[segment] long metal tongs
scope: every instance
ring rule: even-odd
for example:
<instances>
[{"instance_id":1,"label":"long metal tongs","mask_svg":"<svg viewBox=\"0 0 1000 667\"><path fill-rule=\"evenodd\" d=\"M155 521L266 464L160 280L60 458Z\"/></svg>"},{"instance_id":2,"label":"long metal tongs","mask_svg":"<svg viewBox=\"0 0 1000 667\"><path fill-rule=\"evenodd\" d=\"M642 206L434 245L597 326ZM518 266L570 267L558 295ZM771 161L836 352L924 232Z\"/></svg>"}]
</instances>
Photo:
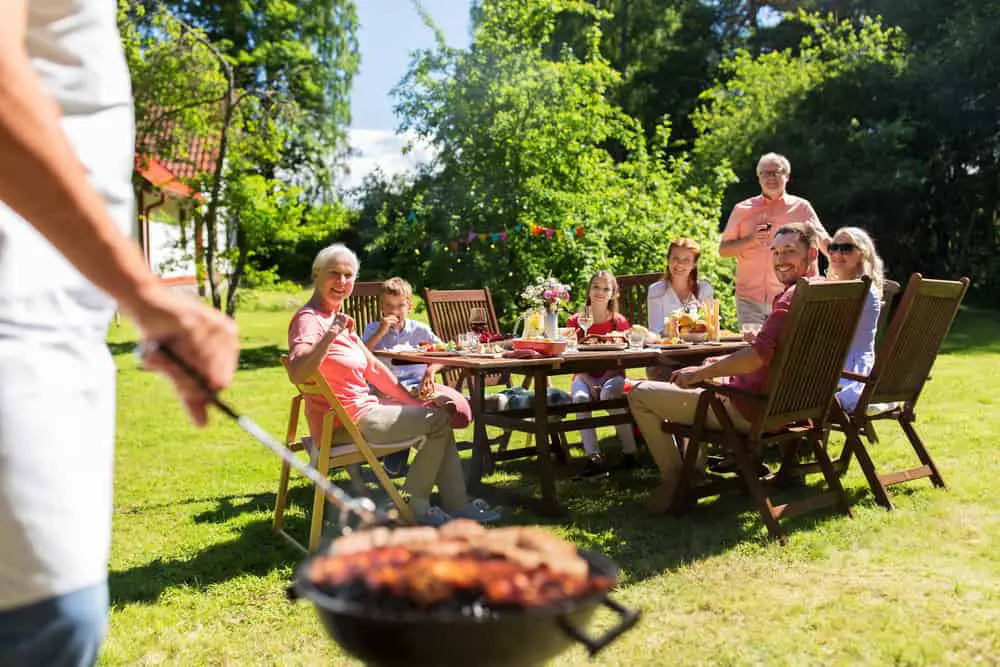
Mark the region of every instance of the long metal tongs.
<instances>
[{"instance_id":1,"label":"long metal tongs","mask_svg":"<svg viewBox=\"0 0 1000 667\"><path fill-rule=\"evenodd\" d=\"M140 345L137 352L141 359L153 353L159 353L179 368L204 391L210 402L239 425L244 431L273 452L291 467L301 473L320 488L331 502L340 509L339 516L339 525L342 534L348 534L354 530L389 523L393 520L389 515L377 509L375 504L370 498L355 498L331 483L313 467L299 459L285 446L247 416L241 415L219 397L218 392L212 388L202 374L191 366L165 344L148 342ZM351 516L357 517L358 523L354 526L350 522Z\"/></svg>"}]
</instances>

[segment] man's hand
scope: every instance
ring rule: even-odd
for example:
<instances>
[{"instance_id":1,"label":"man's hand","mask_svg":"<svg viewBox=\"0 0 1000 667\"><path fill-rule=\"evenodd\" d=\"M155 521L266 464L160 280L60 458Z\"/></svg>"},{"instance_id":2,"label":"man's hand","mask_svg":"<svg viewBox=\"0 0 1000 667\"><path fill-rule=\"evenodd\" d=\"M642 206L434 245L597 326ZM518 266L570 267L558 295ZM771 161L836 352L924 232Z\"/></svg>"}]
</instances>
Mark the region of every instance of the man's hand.
<instances>
[{"instance_id":1,"label":"man's hand","mask_svg":"<svg viewBox=\"0 0 1000 667\"><path fill-rule=\"evenodd\" d=\"M765 242L769 240L771 227L770 223L763 223L756 226L754 234L754 238L759 242Z\"/></svg>"},{"instance_id":2,"label":"man's hand","mask_svg":"<svg viewBox=\"0 0 1000 667\"><path fill-rule=\"evenodd\" d=\"M419 395L432 395L435 391L434 373L429 369L427 370L422 378L419 388Z\"/></svg>"},{"instance_id":3,"label":"man's hand","mask_svg":"<svg viewBox=\"0 0 1000 667\"><path fill-rule=\"evenodd\" d=\"M675 371L672 373L670 381L677 386L684 389L691 388L702 380L696 375L704 367L698 366L690 366Z\"/></svg>"},{"instance_id":4,"label":"man's hand","mask_svg":"<svg viewBox=\"0 0 1000 667\"><path fill-rule=\"evenodd\" d=\"M172 294L164 288L131 313L142 332L143 340L165 345L203 375L211 388L217 390L227 387L232 379L238 362L239 344L236 325L233 320L193 299ZM208 395L179 368L161 354L154 352L145 358L146 366L162 373L172 380L193 421L201 427L207 423Z\"/></svg>"}]
</instances>

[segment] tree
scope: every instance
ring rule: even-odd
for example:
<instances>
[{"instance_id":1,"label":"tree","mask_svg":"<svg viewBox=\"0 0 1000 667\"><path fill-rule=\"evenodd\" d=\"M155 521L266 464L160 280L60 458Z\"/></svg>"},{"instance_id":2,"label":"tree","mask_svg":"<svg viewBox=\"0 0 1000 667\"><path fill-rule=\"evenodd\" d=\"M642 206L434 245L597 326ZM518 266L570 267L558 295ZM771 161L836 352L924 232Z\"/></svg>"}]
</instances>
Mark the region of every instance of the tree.
<instances>
[{"instance_id":1,"label":"tree","mask_svg":"<svg viewBox=\"0 0 1000 667\"><path fill-rule=\"evenodd\" d=\"M998 29L987 19L1000 5L994 0L987 3L960 3L946 7L930 2L896 8L889 16L895 26L864 15L845 21L801 15L793 20L804 28L802 42L794 48L755 54L743 50L725 64L722 78L704 95L705 105L694 118L699 134L694 153L698 166L712 168L728 161L750 182L756 156L771 149L792 157L794 192L808 196L830 228L853 223L872 231L891 275L904 280L913 270L940 277L971 276L976 291L995 294L1000 288L998 221L998 119L997 58L982 57L984 53L998 54ZM727 205L748 194L744 188L729 191Z\"/></svg>"},{"instance_id":2,"label":"tree","mask_svg":"<svg viewBox=\"0 0 1000 667\"><path fill-rule=\"evenodd\" d=\"M266 247L273 252L293 246L302 240L333 234L345 224L346 213L338 201L308 198L299 174L278 172L276 168L296 144L296 135L304 125L300 105L277 91L255 86L253 90L237 88L232 65L207 35L154 4L151 11L143 4L120 1L120 24L135 94L139 146L146 152L173 160L183 160L193 138L208 140L215 149L214 165L189 180L196 190L206 194L206 203L193 211L197 223L205 227L205 271L213 305L232 315L236 308L238 291L253 268L266 272L270 267L252 267L258 249Z\"/></svg>"},{"instance_id":3,"label":"tree","mask_svg":"<svg viewBox=\"0 0 1000 667\"><path fill-rule=\"evenodd\" d=\"M261 164L261 174L271 178L277 170L293 174L309 195L310 200L333 198L331 173L343 151L344 130L349 122L349 91L359 63L355 2L351 0L305 0L301 2L276 1L249 3L236 0L205 2L190 0L163 0L176 16L201 29L226 55L233 68L235 86L262 99L269 97L295 103L300 111L294 118L294 124L285 129L285 145L273 164Z\"/></svg>"},{"instance_id":4,"label":"tree","mask_svg":"<svg viewBox=\"0 0 1000 667\"><path fill-rule=\"evenodd\" d=\"M669 240L678 235L694 236L706 247L702 270L713 279L725 275L714 258L718 196L727 175L722 169L701 188L690 184L690 166L683 158L668 158L664 151L670 136L669 124L660 124L655 143L646 140L641 125L610 101L609 93L621 79L600 53L601 23L607 14L587 3L570 0L485 0L477 5L473 44L468 50L454 50L443 45L417 54L410 71L396 90L401 126L432 143L438 157L413 182L390 197L374 217L381 232L368 249L373 257L390 259L393 271L412 278L420 285L490 286L509 322L520 289L538 275L552 274L581 287L598 267L620 272L661 269ZM549 57L557 16L569 11L590 22L583 50L564 49L556 60ZM624 159L614 159L606 147L619 145Z\"/></svg>"}]
</instances>

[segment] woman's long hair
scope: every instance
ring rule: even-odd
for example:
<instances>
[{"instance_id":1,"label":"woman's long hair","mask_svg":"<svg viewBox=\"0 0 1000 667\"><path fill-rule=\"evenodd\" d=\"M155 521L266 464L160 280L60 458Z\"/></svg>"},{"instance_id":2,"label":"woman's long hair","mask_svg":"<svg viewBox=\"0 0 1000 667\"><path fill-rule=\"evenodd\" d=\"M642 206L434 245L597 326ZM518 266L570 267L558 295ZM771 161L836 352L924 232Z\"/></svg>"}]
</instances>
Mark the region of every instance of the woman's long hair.
<instances>
[{"instance_id":1,"label":"woman's long hair","mask_svg":"<svg viewBox=\"0 0 1000 667\"><path fill-rule=\"evenodd\" d=\"M672 286L672 277L670 269L669 257L674 248L682 248L691 250L694 254L694 265L688 277L689 289L696 299L699 297L698 274L698 262L700 255L700 248L695 241L687 237L681 237L671 242L667 254L667 258L663 278L666 287Z\"/></svg>"},{"instance_id":2,"label":"woman's long hair","mask_svg":"<svg viewBox=\"0 0 1000 667\"><path fill-rule=\"evenodd\" d=\"M608 278L611 283L613 291L608 303L608 309L613 319L618 312L618 304L619 288L616 277L610 271L604 270L600 270L593 275L588 283L587 294L585 305L590 306L591 302L590 291L593 284L598 278Z\"/></svg>"},{"instance_id":3,"label":"woman's long hair","mask_svg":"<svg viewBox=\"0 0 1000 667\"><path fill-rule=\"evenodd\" d=\"M861 267L862 275L869 277L878 294L882 293L884 281L884 265L883 261L876 251L873 239L866 231L858 227L842 227L836 231L832 238L842 234L847 235L862 253L862 263ZM843 279L850 279L855 277L839 276Z\"/></svg>"}]
</instances>

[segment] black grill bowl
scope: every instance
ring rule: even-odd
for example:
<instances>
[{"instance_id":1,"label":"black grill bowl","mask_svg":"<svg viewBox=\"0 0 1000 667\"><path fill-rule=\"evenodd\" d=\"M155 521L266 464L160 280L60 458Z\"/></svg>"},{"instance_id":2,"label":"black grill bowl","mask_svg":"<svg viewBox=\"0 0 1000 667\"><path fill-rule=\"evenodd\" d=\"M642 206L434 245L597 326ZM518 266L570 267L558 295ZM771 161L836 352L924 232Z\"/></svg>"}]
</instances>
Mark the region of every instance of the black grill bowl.
<instances>
[{"instance_id":1,"label":"black grill bowl","mask_svg":"<svg viewBox=\"0 0 1000 667\"><path fill-rule=\"evenodd\" d=\"M579 641L593 656L638 622L639 612L625 608L602 593L534 609L500 611L488 618L473 618L454 612L390 612L332 596L314 586L307 575L313 555L299 566L292 592L295 596L308 599L313 603L328 633L344 650L372 667L524 667L543 664ZM598 607L603 604L620 616L618 622L600 637L591 639L583 630ZM600 554L580 550L580 555L589 563L591 575L617 576L617 565Z\"/></svg>"}]
</instances>

